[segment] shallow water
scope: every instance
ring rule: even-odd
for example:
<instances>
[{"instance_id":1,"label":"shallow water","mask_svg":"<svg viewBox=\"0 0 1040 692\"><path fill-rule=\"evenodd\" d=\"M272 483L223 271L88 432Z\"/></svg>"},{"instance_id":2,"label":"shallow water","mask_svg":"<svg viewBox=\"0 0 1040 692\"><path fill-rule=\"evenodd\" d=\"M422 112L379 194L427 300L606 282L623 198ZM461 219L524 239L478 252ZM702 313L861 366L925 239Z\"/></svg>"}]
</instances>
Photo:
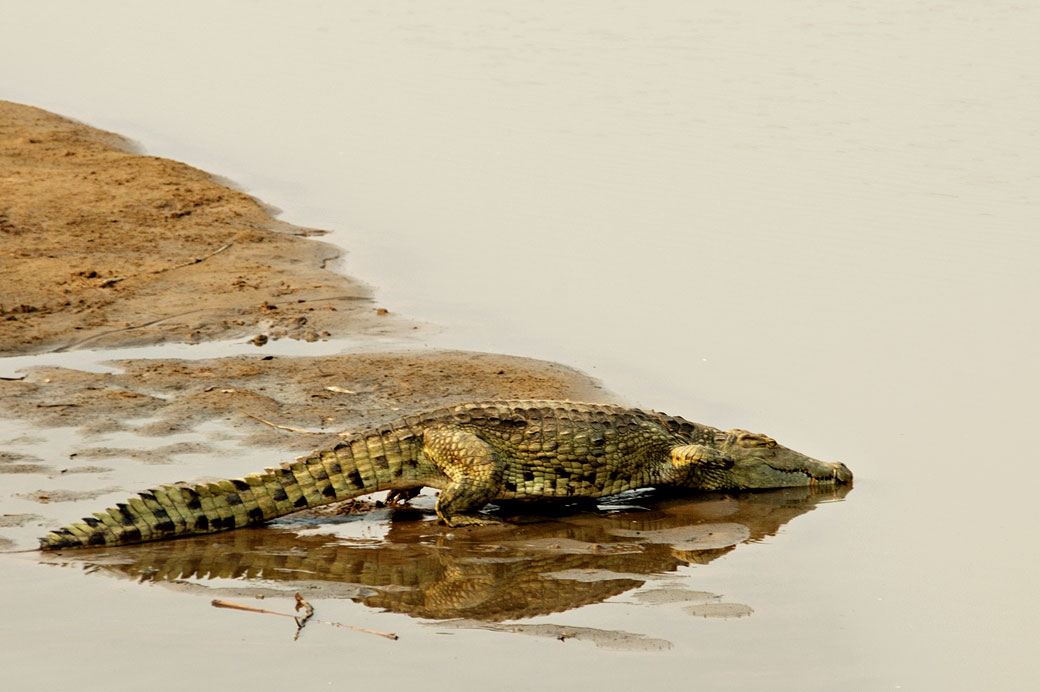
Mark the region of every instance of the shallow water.
<instances>
[{"instance_id":1,"label":"shallow water","mask_svg":"<svg viewBox=\"0 0 1040 692\"><path fill-rule=\"evenodd\" d=\"M567 689L581 682L612 689L671 677L731 689L1030 689L1040 675L1032 652L1038 603L1031 575L1040 567L1033 488L1040 477L1030 438L1035 425L1038 361L1040 110L1032 85L1040 82L1040 10L1012 2L805 2L788 3L523 4L319 3L290 8L268 3L60 3L5 6L6 24L19 27L0 44L0 97L41 106L135 138L147 149L228 177L299 224L325 227L351 251L344 270L374 284L381 304L446 325L429 343L550 358L584 368L630 402L719 426L758 429L814 457L844 461L858 474L855 491L709 563L673 574L682 589L712 593L755 610L751 617L701 620L677 606L594 604L565 612L567 625L644 634L672 648L642 653L483 630L427 628L405 615L329 599L327 618L400 633L396 644L310 631L291 652L296 666L343 686L388 679L402 660L433 683L450 678L456 686ZM118 674L171 681L193 666L215 684L250 681L255 689L274 688L300 675L270 662L285 657L286 633L239 615L212 616L203 597L39 565L30 556L5 558L1 663L19 681L39 679L25 661L76 648L87 661L119 657ZM66 684L84 673L59 654L52 673ZM204 660L241 660L248 673L234 674ZM369 666L343 665L343 646ZM82 603L104 604L103 616Z\"/></svg>"},{"instance_id":2,"label":"shallow water","mask_svg":"<svg viewBox=\"0 0 1040 692\"><path fill-rule=\"evenodd\" d=\"M820 503L844 498L848 488L813 491L801 488L742 495L711 494L696 498L654 501L648 496L617 499L592 511L543 516L529 510L520 515L503 514L513 525L460 532L439 525L428 502L417 503L417 508L377 511L368 514L279 520L264 528L115 549L74 551L43 555L41 561L151 583L177 583L254 594L257 590L241 583L245 578L287 593L303 588L315 597L348 597L369 606L426 620L512 621L564 613L660 582L672 588L641 590L636 601L712 605L704 613L751 615L752 607L723 603L719 595L689 590L687 581L672 578L692 565L706 565L736 549L775 535L782 526Z\"/></svg>"}]
</instances>

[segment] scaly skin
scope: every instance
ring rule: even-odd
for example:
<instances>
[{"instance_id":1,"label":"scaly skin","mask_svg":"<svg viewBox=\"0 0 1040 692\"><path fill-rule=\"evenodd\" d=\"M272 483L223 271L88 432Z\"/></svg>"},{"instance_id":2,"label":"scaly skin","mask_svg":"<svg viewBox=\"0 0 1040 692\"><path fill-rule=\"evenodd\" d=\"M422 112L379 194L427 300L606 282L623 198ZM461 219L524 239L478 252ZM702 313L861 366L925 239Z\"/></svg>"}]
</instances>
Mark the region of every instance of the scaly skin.
<instances>
[{"instance_id":1,"label":"scaly skin","mask_svg":"<svg viewBox=\"0 0 1040 692\"><path fill-rule=\"evenodd\" d=\"M781 446L772 439L741 430L723 431L662 414L613 406L547 401L495 401L466 404L407 417L347 437L332 449L240 479L198 484L177 483L142 492L138 497L57 530L41 539L41 549L115 545L221 531L260 523L301 510L386 490L407 496L424 486L442 489L435 510L450 527L498 522L477 512L490 501L598 498L644 487L669 486L699 490L734 490L851 482L852 474L844 465L821 462Z\"/></svg>"}]
</instances>

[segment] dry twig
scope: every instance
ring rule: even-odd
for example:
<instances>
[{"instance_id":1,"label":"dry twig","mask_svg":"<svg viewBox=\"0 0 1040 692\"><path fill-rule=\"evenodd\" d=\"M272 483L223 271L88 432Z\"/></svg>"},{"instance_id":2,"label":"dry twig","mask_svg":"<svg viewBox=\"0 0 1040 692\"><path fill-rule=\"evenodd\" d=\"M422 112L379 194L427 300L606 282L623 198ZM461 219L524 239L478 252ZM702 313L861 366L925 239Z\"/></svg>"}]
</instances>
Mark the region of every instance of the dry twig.
<instances>
[{"instance_id":1,"label":"dry twig","mask_svg":"<svg viewBox=\"0 0 1040 692\"><path fill-rule=\"evenodd\" d=\"M213 607L231 609L257 613L274 615L293 618L299 623L300 618L294 614L278 612L230 602L217 599L213 599L211 603ZM390 633L385 633L367 629L347 625L337 622L316 619L315 622L332 626L375 635L394 640L399 638L396 634ZM300 601L307 603L297 594L299 600L297 604L299 607ZM306 615L304 621L310 619L310 615ZM297 636L299 632L299 627L298 625Z\"/></svg>"},{"instance_id":2,"label":"dry twig","mask_svg":"<svg viewBox=\"0 0 1040 692\"><path fill-rule=\"evenodd\" d=\"M159 270L154 273L160 273L165 271L169 271L200 263L211 257L220 253L226 250L232 246L232 243L228 243L214 251L200 258L196 258L186 262L163 269Z\"/></svg>"},{"instance_id":3,"label":"dry twig","mask_svg":"<svg viewBox=\"0 0 1040 692\"><path fill-rule=\"evenodd\" d=\"M314 609L303 597L298 591L295 595L296 602L295 609L298 612L301 608L305 610L305 614L301 617L297 616L295 619L297 626L297 631L294 637L294 641L297 640L308 620L312 618L314 614Z\"/></svg>"},{"instance_id":4,"label":"dry twig","mask_svg":"<svg viewBox=\"0 0 1040 692\"><path fill-rule=\"evenodd\" d=\"M231 247L234 243L228 243L200 258L195 258L186 262L152 271L151 274L158 274L189 266L200 263L226 250ZM141 276L141 274L134 274L127 276L111 277L100 284L100 288L109 288L118 283Z\"/></svg>"},{"instance_id":5,"label":"dry twig","mask_svg":"<svg viewBox=\"0 0 1040 692\"><path fill-rule=\"evenodd\" d=\"M239 411L240 413L254 419L271 427L278 429L297 433L319 435L326 435L330 433L318 431L313 431L276 424L253 414L240 410Z\"/></svg>"}]
</instances>

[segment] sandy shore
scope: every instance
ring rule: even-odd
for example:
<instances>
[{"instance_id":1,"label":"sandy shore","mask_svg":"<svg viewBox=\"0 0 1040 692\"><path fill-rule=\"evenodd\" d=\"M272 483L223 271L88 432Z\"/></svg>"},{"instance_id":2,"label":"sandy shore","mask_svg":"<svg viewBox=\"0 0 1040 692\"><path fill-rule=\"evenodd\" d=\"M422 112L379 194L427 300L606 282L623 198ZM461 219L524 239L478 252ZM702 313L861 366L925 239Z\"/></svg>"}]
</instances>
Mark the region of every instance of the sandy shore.
<instances>
[{"instance_id":1,"label":"sandy shore","mask_svg":"<svg viewBox=\"0 0 1040 692\"><path fill-rule=\"evenodd\" d=\"M0 354L150 344L171 341L188 342L248 336L313 340L351 333L377 333L391 328L386 311L378 309L362 284L327 268L341 256L338 248L310 239L323 233L278 222L260 202L203 172L179 162L136 154L127 140L41 110L0 101L0 277Z\"/></svg>"}]
</instances>

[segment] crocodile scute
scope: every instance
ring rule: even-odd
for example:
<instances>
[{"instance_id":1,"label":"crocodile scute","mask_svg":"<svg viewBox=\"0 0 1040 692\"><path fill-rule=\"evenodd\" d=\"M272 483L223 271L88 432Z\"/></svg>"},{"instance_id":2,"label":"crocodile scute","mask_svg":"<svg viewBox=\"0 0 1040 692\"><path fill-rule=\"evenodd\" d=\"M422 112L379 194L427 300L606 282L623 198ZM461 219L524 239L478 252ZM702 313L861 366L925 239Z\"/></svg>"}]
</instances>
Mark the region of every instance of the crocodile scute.
<instances>
[{"instance_id":1,"label":"crocodile scute","mask_svg":"<svg viewBox=\"0 0 1040 692\"><path fill-rule=\"evenodd\" d=\"M852 482L852 473L842 464L819 461L784 447L771 438L742 430L722 430L651 411L607 405L554 401L489 401L464 404L409 416L346 436L336 446L243 478L193 484L180 482L144 491L122 503L51 532L40 540L42 550L116 545L219 532L258 524L296 512L384 490L408 495L425 486L441 489L436 506L437 515L450 526L498 523L479 510L495 500L560 500L603 497L638 488L665 486L705 491L754 489Z\"/></svg>"}]
</instances>

